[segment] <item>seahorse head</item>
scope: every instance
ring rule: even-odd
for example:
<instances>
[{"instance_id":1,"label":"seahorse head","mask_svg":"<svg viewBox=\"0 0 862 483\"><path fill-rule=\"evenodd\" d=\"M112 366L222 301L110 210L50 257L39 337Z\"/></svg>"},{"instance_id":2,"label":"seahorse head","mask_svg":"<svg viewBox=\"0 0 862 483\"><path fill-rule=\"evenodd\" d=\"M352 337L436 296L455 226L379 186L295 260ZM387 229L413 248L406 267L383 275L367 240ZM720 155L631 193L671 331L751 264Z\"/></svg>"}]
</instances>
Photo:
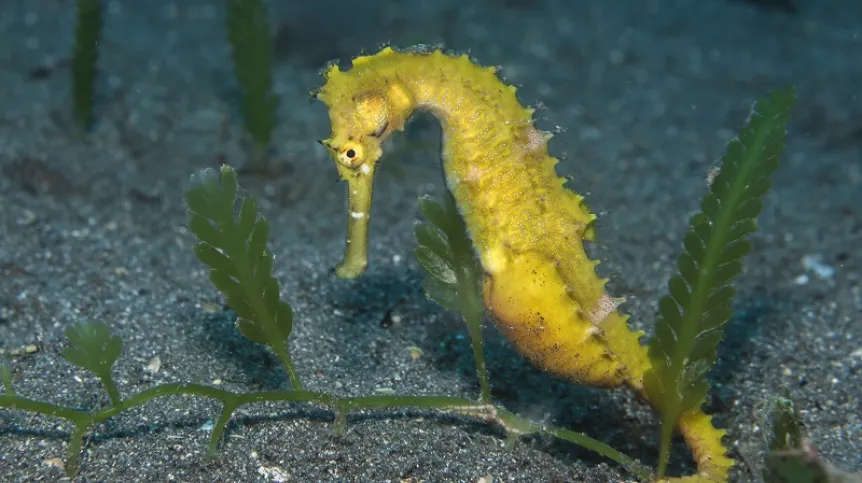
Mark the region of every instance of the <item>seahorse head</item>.
<instances>
[{"instance_id":1,"label":"seahorse head","mask_svg":"<svg viewBox=\"0 0 862 483\"><path fill-rule=\"evenodd\" d=\"M347 244L343 262L336 268L336 275L341 278L354 278L363 273L367 265L367 237L375 167L383 152L382 143L396 130L403 130L404 123L412 111L413 105L412 99L398 82L380 73L361 58L354 60L354 69L343 73L334 65L325 73L326 83L314 96L324 102L328 108L331 125L331 137L319 141L328 151L334 160L341 178L348 182L348 221Z\"/></svg>"}]
</instances>

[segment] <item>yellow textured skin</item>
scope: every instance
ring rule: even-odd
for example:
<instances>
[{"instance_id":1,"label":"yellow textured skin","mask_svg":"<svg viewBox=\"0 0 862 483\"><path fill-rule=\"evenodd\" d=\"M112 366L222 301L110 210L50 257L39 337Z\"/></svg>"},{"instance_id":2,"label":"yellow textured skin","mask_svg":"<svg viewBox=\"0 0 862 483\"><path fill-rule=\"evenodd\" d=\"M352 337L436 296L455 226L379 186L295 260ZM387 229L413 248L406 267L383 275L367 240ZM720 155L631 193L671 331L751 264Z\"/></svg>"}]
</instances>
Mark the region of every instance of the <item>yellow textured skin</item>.
<instances>
[{"instance_id":1,"label":"yellow textured skin","mask_svg":"<svg viewBox=\"0 0 862 483\"><path fill-rule=\"evenodd\" d=\"M540 368L572 382L604 387L627 384L646 398L641 381L650 364L645 347L638 341L644 333L629 330L626 316L615 310L620 301L606 294L605 281L596 275L595 262L587 257L582 244L593 237L591 223L595 218L578 195L565 188L553 168L558 161L547 153L548 134L534 128L531 109L522 107L515 95L515 88L501 83L493 68L477 66L465 55L452 57L438 50L399 52L387 47L377 54L355 58L351 70L343 72L334 64L324 71L326 83L315 95L328 106L332 129L331 138L321 141L335 160L341 176L348 181L348 242L344 261L337 270L339 277L350 278L360 275L367 264L365 252L373 176L377 162L382 153L381 143L396 130L402 130L405 122L417 108L428 110L441 122L443 135L443 163L447 185L455 198L485 272L484 303L497 326L523 356ZM724 431L713 428L709 417L698 408L684 413L677 424L697 462L698 474L684 480L724 482L733 463L721 442Z\"/></svg>"}]
</instances>

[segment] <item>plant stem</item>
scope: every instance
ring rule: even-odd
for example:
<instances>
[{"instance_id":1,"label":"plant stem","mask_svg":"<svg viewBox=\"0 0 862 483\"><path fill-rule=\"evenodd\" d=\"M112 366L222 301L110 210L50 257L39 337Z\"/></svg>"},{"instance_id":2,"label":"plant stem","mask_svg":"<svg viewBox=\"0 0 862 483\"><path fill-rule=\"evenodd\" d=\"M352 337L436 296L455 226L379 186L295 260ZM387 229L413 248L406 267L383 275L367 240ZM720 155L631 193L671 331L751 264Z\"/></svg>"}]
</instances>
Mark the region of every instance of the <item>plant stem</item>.
<instances>
[{"instance_id":1,"label":"plant stem","mask_svg":"<svg viewBox=\"0 0 862 483\"><path fill-rule=\"evenodd\" d=\"M672 442L673 433L675 426L675 419L672 414L668 413L662 414L661 433L657 474L658 479L664 478L669 461Z\"/></svg>"},{"instance_id":2,"label":"plant stem","mask_svg":"<svg viewBox=\"0 0 862 483\"><path fill-rule=\"evenodd\" d=\"M250 265L244 244L230 247L230 258L237 261L234 264L241 285L245 290L245 294L249 301L249 305L256 310L261 318L258 322L268 339L266 344L274 350L281 361L289 377L294 390L301 391L303 387L287 350L287 337L282 337L277 326L277 314L269 309L261 294L262 290L250 269ZM235 229L235 221L231 220L231 230Z\"/></svg>"},{"instance_id":3,"label":"plant stem","mask_svg":"<svg viewBox=\"0 0 862 483\"><path fill-rule=\"evenodd\" d=\"M225 399L221 412L218 419L214 425L207 452L207 456L211 457L215 455L219 443L226 429L226 427L233 413L236 409L238 405L238 399L235 397L230 397Z\"/></svg>"},{"instance_id":4,"label":"plant stem","mask_svg":"<svg viewBox=\"0 0 862 483\"><path fill-rule=\"evenodd\" d=\"M75 429L70 438L67 453L67 458L64 464L64 468L67 475L70 478L78 472L80 456L83 445L83 440L89 427L93 420L89 417L88 419L75 422Z\"/></svg>"},{"instance_id":5,"label":"plant stem","mask_svg":"<svg viewBox=\"0 0 862 483\"><path fill-rule=\"evenodd\" d=\"M102 377L102 376L99 377L108 394L113 406L121 403L121 398L118 390L116 385L113 380L109 371L106 376Z\"/></svg>"},{"instance_id":6,"label":"plant stem","mask_svg":"<svg viewBox=\"0 0 862 483\"><path fill-rule=\"evenodd\" d=\"M221 401L223 405L211 435L207 454L212 455L223 436L232 415L241 405L266 401L307 402L335 407L337 429L343 431L346 423L345 416L351 410L390 407L411 407L447 410L503 425L514 439L521 434L541 432L584 447L623 465L630 471L645 479L649 473L635 460L601 442L579 433L561 428L539 425L503 409L462 397L429 395L425 396L382 395L349 397L341 398L324 393L299 390L284 390L238 393L205 385L190 383L169 383L144 390L94 412L73 409L9 394L0 394L0 407L17 409L65 419L70 421L76 426L70 438L69 452L66 464L67 474L72 475L77 471L83 439L90 426L97 425L131 408L145 404L154 399L179 395L204 397Z\"/></svg>"},{"instance_id":7,"label":"plant stem","mask_svg":"<svg viewBox=\"0 0 862 483\"><path fill-rule=\"evenodd\" d=\"M0 407L18 409L41 414L65 419L73 422L89 418L90 416L88 412L81 410L77 410L40 401L33 400L16 395L8 394L0 394Z\"/></svg>"},{"instance_id":8,"label":"plant stem","mask_svg":"<svg viewBox=\"0 0 862 483\"><path fill-rule=\"evenodd\" d=\"M491 395L490 384L484 354L482 331L482 312L476 314L464 314L464 318L470 335L477 375L480 386L480 400L486 404L491 404Z\"/></svg>"},{"instance_id":9,"label":"plant stem","mask_svg":"<svg viewBox=\"0 0 862 483\"><path fill-rule=\"evenodd\" d=\"M276 346L272 346L285 369L290 380L292 388L297 391L302 391L303 387L289 353L286 348L276 348ZM287 343L285 340L285 346Z\"/></svg>"},{"instance_id":10,"label":"plant stem","mask_svg":"<svg viewBox=\"0 0 862 483\"><path fill-rule=\"evenodd\" d=\"M442 409L461 407L469 407L480 406L476 402L466 398L447 396L412 396L390 395L383 395L379 396L364 396L343 398L338 401L338 405L346 409L360 409L386 407L424 407Z\"/></svg>"}]
</instances>

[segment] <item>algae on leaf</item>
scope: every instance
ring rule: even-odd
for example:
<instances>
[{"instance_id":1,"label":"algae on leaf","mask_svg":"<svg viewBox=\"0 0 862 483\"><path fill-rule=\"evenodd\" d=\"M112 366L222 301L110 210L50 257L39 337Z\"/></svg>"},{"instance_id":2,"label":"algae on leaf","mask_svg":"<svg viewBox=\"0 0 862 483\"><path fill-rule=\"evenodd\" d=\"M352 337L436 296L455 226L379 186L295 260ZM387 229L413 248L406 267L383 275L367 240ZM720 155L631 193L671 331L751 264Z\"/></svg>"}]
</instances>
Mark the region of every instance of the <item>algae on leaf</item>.
<instances>
[{"instance_id":1,"label":"algae on leaf","mask_svg":"<svg viewBox=\"0 0 862 483\"><path fill-rule=\"evenodd\" d=\"M670 439L678 418L684 411L701 405L705 400L709 387L706 375L713 365L717 356L717 346L723 337L725 326L732 316L731 303L736 290L730 283L742 271L744 258L753 245L745 238L757 229L756 218L762 207L761 197L770 189L770 175L777 169L784 147L783 143L790 111L795 99L794 88L772 92L756 103L747 125L741 131L738 138L730 143L721 162L719 174L714 178L701 206L702 210L690 219L690 227L684 238L684 250L678 260L679 273L671 278L668 285L669 294L659 301L660 316L655 323L655 335L649 343L649 356L653 367L646 373L644 381L645 389L662 414L662 432L659 477L664 475L670 448Z\"/></svg>"},{"instance_id":2,"label":"algae on leaf","mask_svg":"<svg viewBox=\"0 0 862 483\"><path fill-rule=\"evenodd\" d=\"M233 169L226 165L217 173L211 169L207 169L192 177L192 186L186 191L185 200L189 210L189 230L201 241L194 246L196 257L210 268L210 279L214 286L226 296L228 305L237 315L237 327L244 336L255 342L269 346L281 359L295 389L302 389L288 353L287 343L292 327L292 308L287 302L280 300L280 284L272 273L273 255L266 245L269 233L269 225L266 219L258 213L257 203L254 197L239 198L237 176ZM234 212L238 200L240 205L238 216Z\"/></svg>"}]
</instances>

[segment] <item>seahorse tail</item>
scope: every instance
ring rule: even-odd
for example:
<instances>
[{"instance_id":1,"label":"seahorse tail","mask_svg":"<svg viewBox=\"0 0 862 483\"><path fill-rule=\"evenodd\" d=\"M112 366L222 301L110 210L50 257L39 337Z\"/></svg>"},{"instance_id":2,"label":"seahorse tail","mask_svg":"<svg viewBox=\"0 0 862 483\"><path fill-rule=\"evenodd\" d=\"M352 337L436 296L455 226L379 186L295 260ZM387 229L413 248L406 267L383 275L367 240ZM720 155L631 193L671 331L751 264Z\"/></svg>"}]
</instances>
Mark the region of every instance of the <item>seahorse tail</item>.
<instances>
[{"instance_id":1,"label":"seahorse tail","mask_svg":"<svg viewBox=\"0 0 862 483\"><path fill-rule=\"evenodd\" d=\"M678 482L725 483L729 478L729 472L734 463L726 454L727 449L721 441L727 431L713 427L712 416L706 414L698 407L683 412L678 421L678 428L691 452L697 465L697 474L672 480Z\"/></svg>"},{"instance_id":2,"label":"seahorse tail","mask_svg":"<svg viewBox=\"0 0 862 483\"><path fill-rule=\"evenodd\" d=\"M678 429L682 435L697 465L697 473L694 475L663 480L675 482L725 483L729 477L729 471L734 461L726 455L727 450L722 441L727 431L715 428L712 423L712 416L706 414L699 406L683 412L678 421ZM644 374L651 366L646 348L640 344L639 340L643 333L630 331L626 322L628 316L613 311L601 324L604 331L604 338L614 355L625 364L625 383L641 395L645 400L649 401L642 382Z\"/></svg>"},{"instance_id":3,"label":"seahorse tail","mask_svg":"<svg viewBox=\"0 0 862 483\"><path fill-rule=\"evenodd\" d=\"M682 482L717 483L726 483L729 478L729 472L735 461L727 456L727 449L722 440L726 434L726 430L716 428L712 423L712 416L705 413L699 406L682 412L677 423L677 427L692 455L697 467L697 473L689 476L662 479L661 482L669 482L678 483ZM627 379L626 383L635 390L646 400L650 402L643 388L642 380Z\"/></svg>"}]
</instances>

